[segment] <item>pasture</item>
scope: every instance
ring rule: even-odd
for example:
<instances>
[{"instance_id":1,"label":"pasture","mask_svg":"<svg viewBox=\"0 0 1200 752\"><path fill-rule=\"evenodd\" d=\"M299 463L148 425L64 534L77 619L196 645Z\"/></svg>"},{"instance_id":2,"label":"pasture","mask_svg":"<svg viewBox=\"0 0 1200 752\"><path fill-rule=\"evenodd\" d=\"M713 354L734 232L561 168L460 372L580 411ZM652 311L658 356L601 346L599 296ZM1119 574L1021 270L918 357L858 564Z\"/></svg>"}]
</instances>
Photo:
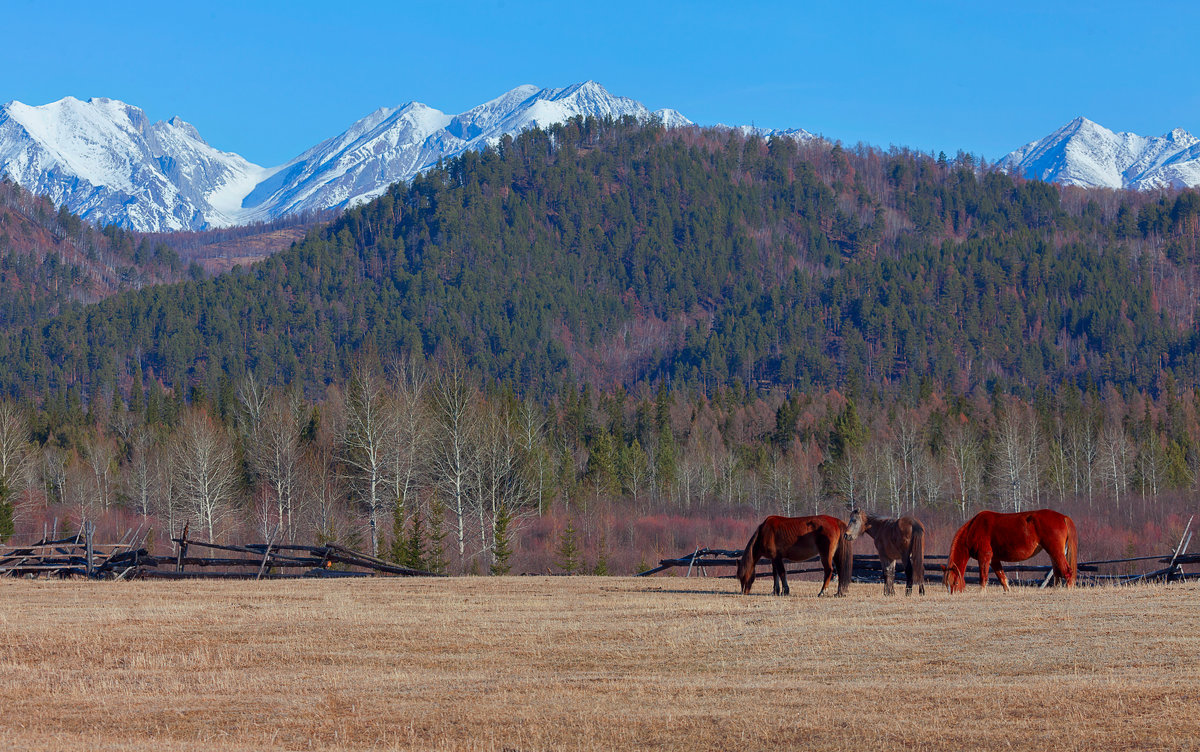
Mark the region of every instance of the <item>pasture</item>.
<instances>
[{"instance_id":1,"label":"pasture","mask_svg":"<svg viewBox=\"0 0 1200 752\"><path fill-rule=\"evenodd\" d=\"M730 578L505 578L261 581L117 582L0 580L0 748L31 750L153 750L462 749L505 750L596 749L727 750L794 749L1190 750L1200 744L1200 594L1195 583L1051 590L990 588L951 597L935 585L924 598L883 597L881 585L853 584L848 598L813 598L820 583L794 578L790 598L771 597L769 580L744 597Z\"/></svg>"}]
</instances>

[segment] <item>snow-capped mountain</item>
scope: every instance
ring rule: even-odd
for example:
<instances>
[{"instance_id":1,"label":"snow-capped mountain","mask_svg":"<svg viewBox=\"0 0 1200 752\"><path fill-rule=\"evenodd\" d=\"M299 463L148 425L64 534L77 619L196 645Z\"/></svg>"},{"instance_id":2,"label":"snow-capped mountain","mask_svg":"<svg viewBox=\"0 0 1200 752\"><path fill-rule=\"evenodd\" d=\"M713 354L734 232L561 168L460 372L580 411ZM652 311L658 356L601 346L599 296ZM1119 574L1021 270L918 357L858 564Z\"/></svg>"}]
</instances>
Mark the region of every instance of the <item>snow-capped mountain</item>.
<instances>
[{"instance_id":1,"label":"snow-capped mountain","mask_svg":"<svg viewBox=\"0 0 1200 752\"><path fill-rule=\"evenodd\" d=\"M498 141L503 135L560 122L575 116L657 118L670 128L692 124L675 110L650 111L636 100L614 96L597 83L590 81L559 89L522 86L458 115L450 115L418 102L378 110L283 165L267 168L209 146L191 126L178 118L151 124L140 109L112 99L66 99L36 108L13 101L0 107L0 172L33 192L49 194L53 200L99 225L113 222L144 231L199 229L267 220L302 211L345 207L375 197L396 181L408 179L442 159Z\"/></svg>"},{"instance_id":2,"label":"snow-capped mountain","mask_svg":"<svg viewBox=\"0 0 1200 752\"><path fill-rule=\"evenodd\" d=\"M1145 137L1132 133L1116 133L1080 116L1048 136L1012 152L1001 161L1001 166L1012 172L1047 181L1083 187L1127 188L1145 190L1169 187L1179 188L1200 185L1200 139L1179 128L1159 137Z\"/></svg>"},{"instance_id":3,"label":"snow-capped mountain","mask_svg":"<svg viewBox=\"0 0 1200 752\"><path fill-rule=\"evenodd\" d=\"M798 142L805 142L814 140L820 137L802 128L786 129L770 129L753 126L744 125L740 126L717 126L721 127L727 127L746 136L756 136L767 140L772 137L791 138Z\"/></svg>"},{"instance_id":4,"label":"snow-capped mountain","mask_svg":"<svg viewBox=\"0 0 1200 752\"><path fill-rule=\"evenodd\" d=\"M316 146L279 168L276 173L247 196L244 205L249 219L268 218L301 211L343 207L378 196L392 183L410 178L441 160L498 141L505 134L516 134L527 129L559 123L577 115L618 118L629 115L645 121L656 117L670 128L692 123L674 110L651 112L636 100L614 96L597 83L590 81L559 89L522 86L460 114L450 115L415 101L397 108L381 108L351 126L347 131Z\"/></svg>"},{"instance_id":5,"label":"snow-capped mountain","mask_svg":"<svg viewBox=\"0 0 1200 752\"><path fill-rule=\"evenodd\" d=\"M112 222L145 230L174 230L229 223L231 212L235 214L241 198L269 172L237 155L217 150L207 144L191 125L176 117L167 122L150 123L142 110L112 99L96 98L84 102L70 97L34 108L14 101L0 107L0 172L34 193L49 195L56 204L66 204L73 212L102 224Z\"/></svg>"}]
</instances>

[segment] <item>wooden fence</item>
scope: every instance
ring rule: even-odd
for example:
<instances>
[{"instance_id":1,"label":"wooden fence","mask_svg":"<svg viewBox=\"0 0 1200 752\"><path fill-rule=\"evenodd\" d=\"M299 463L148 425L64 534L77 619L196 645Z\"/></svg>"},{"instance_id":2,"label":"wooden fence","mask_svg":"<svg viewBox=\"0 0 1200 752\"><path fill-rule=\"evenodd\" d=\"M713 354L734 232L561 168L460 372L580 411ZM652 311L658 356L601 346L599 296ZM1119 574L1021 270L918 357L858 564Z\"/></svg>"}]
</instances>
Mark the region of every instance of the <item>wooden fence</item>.
<instances>
[{"instance_id":1,"label":"wooden fence","mask_svg":"<svg viewBox=\"0 0 1200 752\"><path fill-rule=\"evenodd\" d=\"M291 579L309 577L418 576L440 576L433 573L408 568L332 543L319 546L267 543L221 545L189 539L187 525L180 537L172 539L175 553L165 556L150 555L145 547L145 538L129 532L119 544L94 544L92 526L85 525L77 535L60 538L47 536L35 543L23 546L0 546L0 576L29 577L85 577L103 579Z\"/></svg>"}]
</instances>

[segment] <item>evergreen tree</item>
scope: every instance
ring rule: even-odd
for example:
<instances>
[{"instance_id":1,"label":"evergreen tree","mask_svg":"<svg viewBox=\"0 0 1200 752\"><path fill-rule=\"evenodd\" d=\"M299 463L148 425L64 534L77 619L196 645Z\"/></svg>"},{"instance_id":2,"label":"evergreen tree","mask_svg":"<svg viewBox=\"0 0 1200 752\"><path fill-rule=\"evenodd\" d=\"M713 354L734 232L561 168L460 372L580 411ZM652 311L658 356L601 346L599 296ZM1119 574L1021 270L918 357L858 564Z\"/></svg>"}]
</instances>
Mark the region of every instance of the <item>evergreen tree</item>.
<instances>
[{"instance_id":1,"label":"evergreen tree","mask_svg":"<svg viewBox=\"0 0 1200 752\"><path fill-rule=\"evenodd\" d=\"M493 560L490 569L492 575L501 575L508 574L511 569L510 560L513 553L510 540L512 517L511 512L507 504L502 504L497 511L493 529L492 556Z\"/></svg>"},{"instance_id":2,"label":"evergreen tree","mask_svg":"<svg viewBox=\"0 0 1200 752\"><path fill-rule=\"evenodd\" d=\"M560 535L558 548L555 553L556 557L555 563L566 575L573 575L577 572L580 562L580 552L576 538L576 531L572 520L568 520L566 527Z\"/></svg>"},{"instance_id":3,"label":"evergreen tree","mask_svg":"<svg viewBox=\"0 0 1200 752\"><path fill-rule=\"evenodd\" d=\"M397 503L392 506L392 540L388 550L388 560L400 566L410 566L406 563L410 558L406 533L406 522L403 504Z\"/></svg>"},{"instance_id":4,"label":"evergreen tree","mask_svg":"<svg viewBox=\"0 0 1200 752\"><path fill-rule=\"evenodd\" d=\"M427 571L437 574L445 573L447 569L447 563L445 549L445 540L448 534L445 525L446 506L440 495L436 493L430 503L429 526L429 544L427 556L425 562ZM414 528L414 538L418 536L419 528Z\"/></svg>"},{"instance_id":5,"label":"evergreen tree","mask_svg":"<svg viewBox=\"0 0 1200 752\"><path fill-rule=\"evenodd\" d=\"M9 497L11 495L7 485L1 477L0 479L0 543L6 542L15 533L15 510L14 505Z\"/></svg>"},{"instance_id":6,"label":"evergreen tree","mask_svg":"<svg viewBox=\"0 0 1200 752\"><path fill-rule=\"evenodd\" d=\"M593 574L599 576L605 576L609 575L607 544L607 534L602 530L599 537L596 563L593 569Z\"/></svg>"}]
</instances>

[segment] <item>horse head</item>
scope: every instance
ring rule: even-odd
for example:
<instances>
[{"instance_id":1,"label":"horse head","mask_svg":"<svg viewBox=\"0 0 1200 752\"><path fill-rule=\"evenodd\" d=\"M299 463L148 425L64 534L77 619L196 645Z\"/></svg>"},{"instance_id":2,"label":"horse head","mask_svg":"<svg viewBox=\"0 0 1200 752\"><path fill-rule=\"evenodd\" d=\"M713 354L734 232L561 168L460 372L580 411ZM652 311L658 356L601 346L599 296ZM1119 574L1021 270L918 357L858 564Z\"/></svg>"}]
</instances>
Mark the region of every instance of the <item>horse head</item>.
<instances>
[{"instance_id":1,"label":"horse head","mask_svg":"<svg viewBox=\"0 0 1200 752\"><path fill-rule=\"evenodd\" d=\"M736 576L741 585L741 590L742 594L749 594L755 578L757 561L751 563L752 554L749 551L738 560L737 567Z\"/></svg>"},{"instance_id":2,"label":"horse head","mask_svg":"<svg viewBox=\"0 0 1200 752\"><path fill-rule=\"evenodd\" d=\"M844 536L845 541L853 541L861 535L864 530L867 516L861 509L855 509L851 513Z\"/></svg>"},{"instance_id":3,"label":"horse head","mask_svg":"<svg viewBox=\"0 0 1200 752\"><path fill-rule=\"evenodd\" d=\"M962 592L965 588L965 580L963 572L956 566L952 564L948 564L943 567L944 572L943 579L949 593L955 593Z\"/></svg>"}]
</instances>

